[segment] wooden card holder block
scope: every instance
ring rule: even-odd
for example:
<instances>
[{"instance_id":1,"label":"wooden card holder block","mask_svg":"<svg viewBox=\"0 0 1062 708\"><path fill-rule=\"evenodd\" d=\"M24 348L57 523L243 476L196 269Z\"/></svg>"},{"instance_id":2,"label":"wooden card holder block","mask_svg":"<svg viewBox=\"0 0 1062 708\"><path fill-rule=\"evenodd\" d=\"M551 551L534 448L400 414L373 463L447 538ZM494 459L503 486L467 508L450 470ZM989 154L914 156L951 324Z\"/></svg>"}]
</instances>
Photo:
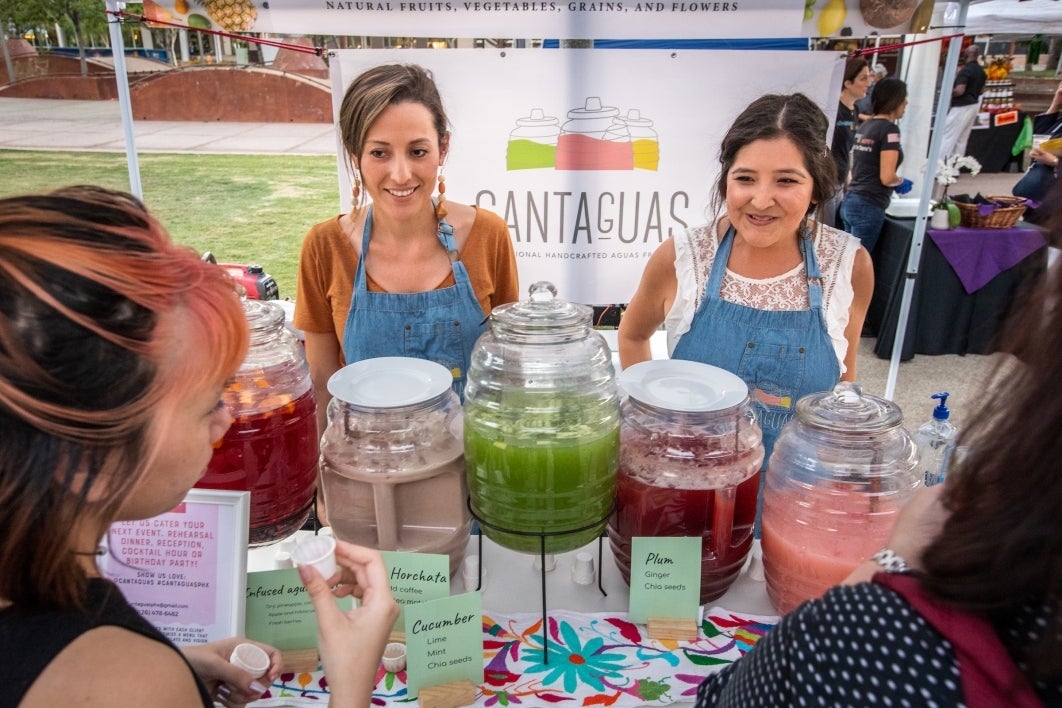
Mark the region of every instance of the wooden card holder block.
<instances>
[{"instance_id":1,"label":"wooden card holder block","mask_svg":"<svg viewBox=\"0 0 1062 708\"><path fill-rule=\"evenodd\" d=\"M421 708L456 708L474 703L476 694L476 688L470 680L464 680L440 684L420 689L418 698Z\"/></svg>"},{"instance_id":2,"label":"wooden card holder block","mask_svg":"<svg viewBox=\"0 0 1062 708\"><path fill-rule=\"evenodd\" d=\"M406 631L396 629L391 631L388 638L388 642L406 643Z\"/></svg>"},{"instance_id":3,"label":"wooden card holder block","mask_svg":"<svg viewBox=\"0 0 1062 708\"><path fill-rule=\"evenodd\" d=\"M316 671L319 667L319 657L317 648L309 648L305 649L295 649L285 650L281 652L285 671L300 673L305 672L309 673Z\"/></svg>"},{"instance_id":4,"label":"wooden card holder block","mask_svg":"<svg viewBox=\"0 0 1062 708\"><path fill-rule=\"evenodd\" d=\"M665 618L649 617L647 621L647 635L653 639L669 639L683 641L695 641L698 637L698 626L696 621L692 619L674 618Z\"/></svg>"}]
</instances>

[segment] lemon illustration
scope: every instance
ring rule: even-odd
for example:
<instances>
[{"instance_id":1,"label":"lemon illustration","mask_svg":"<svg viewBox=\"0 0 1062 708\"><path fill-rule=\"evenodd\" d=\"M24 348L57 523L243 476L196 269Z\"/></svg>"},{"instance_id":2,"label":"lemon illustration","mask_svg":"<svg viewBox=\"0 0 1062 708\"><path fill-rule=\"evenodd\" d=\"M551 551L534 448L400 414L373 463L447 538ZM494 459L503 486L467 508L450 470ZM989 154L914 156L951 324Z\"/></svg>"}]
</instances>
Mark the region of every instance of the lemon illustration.
<instances>
[{"instance_id":1,"label":"lemon illustration","mask_svg":"<svg viewBox=\"0 0 1062 708\"><path fill-rule=\"evenodd\" d=\"M820 13L818 23L819 32L820 36L831 36L837 34L843 25L846 15L846 8L844 0L829 0Z\"/></svg>"}]
</instances>

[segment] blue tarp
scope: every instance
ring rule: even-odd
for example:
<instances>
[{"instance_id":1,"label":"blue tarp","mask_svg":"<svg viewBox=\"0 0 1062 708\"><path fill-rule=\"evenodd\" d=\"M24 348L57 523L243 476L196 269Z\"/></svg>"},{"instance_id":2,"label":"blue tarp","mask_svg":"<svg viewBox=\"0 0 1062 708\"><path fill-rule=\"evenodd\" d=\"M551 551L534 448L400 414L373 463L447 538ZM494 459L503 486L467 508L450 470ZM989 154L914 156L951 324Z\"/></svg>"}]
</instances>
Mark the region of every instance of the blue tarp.
<instances>
[{"instance_id":1,"label":"blue tarp","mask_svg":"<svg viewBox=\"0 0 1062 708\"><path fill-rule=\"evenodd\" d=\"M806 51L810 49L809 37L795 37L788 38L699 39L641 40L634 39L593 40L593 48L598 49L704 49L727 50L783 50ZM559 48L561 40L555 39L543 40L542 48Z\"/></svg>"}]
</instances>

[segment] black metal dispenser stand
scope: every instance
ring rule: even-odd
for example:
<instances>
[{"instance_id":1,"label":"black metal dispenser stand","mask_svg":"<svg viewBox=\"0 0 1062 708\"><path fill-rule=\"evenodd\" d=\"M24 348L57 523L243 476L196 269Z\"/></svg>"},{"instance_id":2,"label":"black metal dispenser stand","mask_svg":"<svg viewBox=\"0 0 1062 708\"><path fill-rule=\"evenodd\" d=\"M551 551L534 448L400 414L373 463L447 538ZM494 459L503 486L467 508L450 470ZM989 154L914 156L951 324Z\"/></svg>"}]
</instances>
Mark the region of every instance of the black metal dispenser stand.
<instances>
[{"instance_id":1,"label":"black metal dispenser stand","mask_svg":"<svg viewBox=\"0 0 1062 708\"><path fill-rule=\"evenodd\" d=\"M549 634L547 605L546 568L546 539L550 537L565 536L589 530L604 524L612 514L612 510L604 517L584 526L560 531L542 532L530 532L511 529L484 521L473 509L470 496L466 503L473 518L479 525L502 533L539 538L542 611L543 662L548 665L548 650ZM598 539L597 584L602 595L608 597L602 584L603 534ZM483 559L483 535L482 530L478 537L478 550L480 561L477 571L477 584L475 590L480 590L482 585Z\"/></svg>"}]
</instances>

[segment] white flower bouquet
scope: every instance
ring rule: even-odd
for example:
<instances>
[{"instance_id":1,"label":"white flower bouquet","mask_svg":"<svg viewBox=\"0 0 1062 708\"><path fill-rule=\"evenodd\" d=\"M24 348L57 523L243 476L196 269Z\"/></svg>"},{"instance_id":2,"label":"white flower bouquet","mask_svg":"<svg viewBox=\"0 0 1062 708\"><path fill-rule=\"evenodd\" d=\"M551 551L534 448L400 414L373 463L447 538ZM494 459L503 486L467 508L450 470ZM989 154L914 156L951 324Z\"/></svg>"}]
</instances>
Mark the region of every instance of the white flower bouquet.
<instances>
[{"instance_id":1,"label":"white flower bouquet","mask_svg":"<svg viewBox=\"0 0 1062 708\"><path fill-rule=\"evenodd\" d=\"M980 163L974 157L953 155L946 158L940 159L937 164L936 181L944 187L944 191L940 199L931 206L933 210L945 210L950 200L948 196L948 187L957 182L960 173L964 170L968 171L971 175L978 175L982 168Z\"/></svg>"}]
</instances>

